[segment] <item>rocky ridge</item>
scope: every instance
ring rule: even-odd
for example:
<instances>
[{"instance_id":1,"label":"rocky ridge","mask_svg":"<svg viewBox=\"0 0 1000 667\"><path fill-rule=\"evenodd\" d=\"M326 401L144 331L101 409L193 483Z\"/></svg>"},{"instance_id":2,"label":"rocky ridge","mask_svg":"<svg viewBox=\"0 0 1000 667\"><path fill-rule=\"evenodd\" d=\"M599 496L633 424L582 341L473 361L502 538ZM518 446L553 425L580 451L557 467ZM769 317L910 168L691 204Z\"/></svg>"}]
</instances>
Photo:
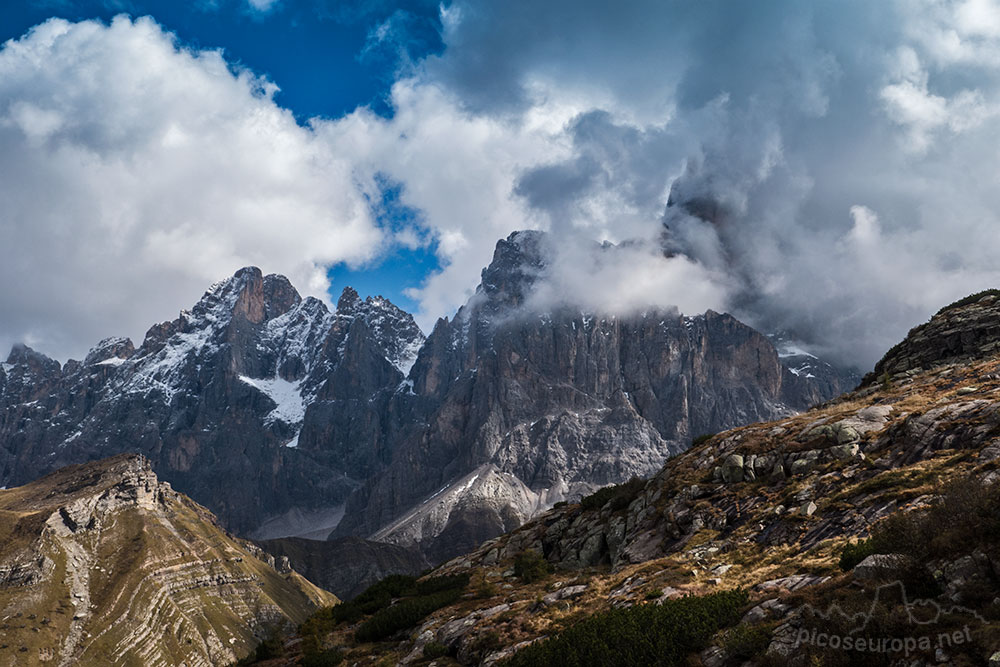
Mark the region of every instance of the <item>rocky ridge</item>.
<instances>
[{"instance_id":1,"label":"rocky ridge","mask_svg":"<svg viewBox=\"0 0 1000 667\"><path fill-rule=\"evenodd\" d=\"M68 467L24 486L0 492L0 663L13 665L72 664L214 665L231 663L251 652L259 641L275 628L293 627L318 607L336 602L335 596L317 588L290 569L276 570L274 558L223 531L209 512L156 478L148 460L138 455L123 455L93 463Z\"/></svg>"},{"instance_id":2,"label":"rocky ridge","mask_svg":"<svg viewBox=\"0 0 1000 667\"><path fill-rule=\"evenodd\" d=\"M905 339L891 349L876 365L873 371L864 378L863 385L869 386L877 381L904 373L914 373L941 363L946 360L978 359L996 354L1000 348L1000 297L994 289L970 304L960 301L958 306L953 305L943 308L930 321L911 330Z\"/></svg>"}]
</instances>

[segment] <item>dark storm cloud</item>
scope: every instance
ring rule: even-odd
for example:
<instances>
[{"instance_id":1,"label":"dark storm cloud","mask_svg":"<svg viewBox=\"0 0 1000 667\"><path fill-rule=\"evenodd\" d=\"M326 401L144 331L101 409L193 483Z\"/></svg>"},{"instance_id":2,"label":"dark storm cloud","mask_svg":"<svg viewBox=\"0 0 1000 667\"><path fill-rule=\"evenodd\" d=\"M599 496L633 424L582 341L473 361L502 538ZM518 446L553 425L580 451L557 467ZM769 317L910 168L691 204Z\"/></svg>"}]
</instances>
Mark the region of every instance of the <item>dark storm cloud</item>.
<instances>
[{"instance_id":1,"label":"dark storm cloud","mask_svg":"<svg viewBox=\"0 0 1000 667\"><path fill-rule=\"evenodd\" d=\"M866 367L909 328L951 298L997 283L1000 273L984 248L1000 251L999 190L992 185L1000 165L988 141L996 133L1000 23L995 2L833 3L632 2L620 7L598 2L502 3L455 1L445 11L445 53L427 62L427 79L447 86L470 113L501 116L514 124L563 100L579 111L563 130L570 154L521 169L512 190L562 235L664 242L657 232L667 224L667 245L724 277L728 307L763 328L787 328L838 359ZM677 205L665 208L670 191Z\"/></svg>"}]
</instances>

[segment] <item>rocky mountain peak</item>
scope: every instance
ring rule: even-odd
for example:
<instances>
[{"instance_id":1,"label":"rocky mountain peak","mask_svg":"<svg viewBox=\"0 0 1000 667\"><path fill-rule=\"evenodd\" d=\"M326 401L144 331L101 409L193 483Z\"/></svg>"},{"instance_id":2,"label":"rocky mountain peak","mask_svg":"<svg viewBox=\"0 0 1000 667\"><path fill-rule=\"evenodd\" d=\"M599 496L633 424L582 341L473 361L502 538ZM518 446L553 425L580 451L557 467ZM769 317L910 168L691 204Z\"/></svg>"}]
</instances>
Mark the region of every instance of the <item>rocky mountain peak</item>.
<instances>
[{"instance_id":1,"label":"rocky mountain peak","mask_svg":"<svg viewBox=\"0 0 1000 667\"><path fill-rule=\"evenodd\" d=\"M366 323L377 344L389 361L406 376L416 360L417 355L425 340L425 336L416 323L412 316L381 296L369 297L364 301L364 315Z\"/></svg>"},{"instance_id":2,"label":"rocky mountain peak","mask_svg":"<svg viewBox=\"0 0 1000 667\"><path fill-rule=\"evenodd\" d=\"M948 362L970 358L983 358L1000 351L1000 290L990 290L969 296L943 308L926 323L911 329L906 338L889 350L864 379L862 385L870 385L884 377L915 372Z\"/></svg>"},{"instance_id":3,"label":"rocky mountain peak","mask_svg":"<svg viewBox=\"0 0 1000 667\"><path fill-rule=\"evenodd\" d=\"M364 326L372 336L375 345L390 363L406 375L412 366L417 354L425 339L424 335L411 315L382 296L368 296L363 300L354 288L346 286L337 302L336 317L353 326Z\"/></svg>"},{"instance_id":4,"label":"rocky mountain peak","mask_svg":"<svg viewBox=\"0 0 1000 667\"><path fill-rule=\"evenodd\" d=\"M301 302L302 298L285 276L274 274L263 275L258 267L245 267L235 272L233 276L212 285L190 311L186 311L181 314L189 325L216 324L226 324L236 315L250 323L259 324L284 314Z\"/></svg>"},{"instance_id":5,"label":"rocky mountain peak","mask_svg":"<svg viewBox=\"0 0 1000 667\"><path fill-rule=\"evenodd\" d=\"M477 293L486 296L488 302L495 307L515 307L523 303L535 282L544 270L546 263L548 236L545 232L534 230L513 231L506 239L498 241L491 263L481 272L481 282L477 289Z\"/></svg>"},{"instance_id":6,"label":"rocky mountain peak","mask_svg":"<svg viewBox=\"0 0 1000 667\"><path fill-rule=\"evenodd\" d=\"M34 373L43 373L58 372L60 368L59 362L37 351L22 343L16 343L12 347L6 361L7 366L21 366L25 367Z\"/></svg>"},{"instance_id":7,"label":"rocky mountain peak","mask_svg":"<svg viewBox=\"0 0 1000 667\"><path fill-rule=\"evenodd\" d=\"M126 337L110 337L102 340L89 351L85 358L84 364L89 366L98 364L113 365L117 365L122 361L130 357L135 351L134 345L130 339Z\"/></svg>"},{"instance_id":8,"label":"rocky mountain peak","mask_svg":"<svg viewBox=\"0 0 1000 667\"><path fill-rule=\"evenodd\" d=\"M240 270L218 290L219 304L230 310L229 304L232 303L231 313L255 325L282 315L300 302L301 297L284 276L273 274L264 277L259 268L248 267ZM208 294L202 300L210 308L214 305Z\"/></svg>"},{"instance_id":9,"label":"rocky mountain peak","mask_svg":"<svg viewBox=\"0 0 1000 667\"><path fill-rule=\"evenodd\" d=\"M301 302L302 298L286 276L278 274L269 274L263 277L262 288L262 295L267 308L266 319L272 319L290 310Z\"/></svg>"},{"instance_id":10,"label":"rocky mountain peak","mask_svg":"<svg viewBox=\"0 0 1000 667\"><path fill-rule=\"evenodd\" d=\"M352 287L346 286L343 290L338 300L336 308L338 315L354 315L356 311L360 306L362 301L357 291Z\"/></svg>"},{"instance_id":11,"label":"rocky mountain peak","mask_svg":"<svg viewBox=\"0 0 1000 667\"><path fill-rule=\"evenodd\" d=\"M596 486L649 474L699 434L782 414L830 396L782 370L773 347L764 337L724 314L682 318L674 309L619 317L564 309L548 313L522 313L528 292L545 269L550 236L529 230L500 241L479 291L451 322L442 319L427 342L412 316L379 295L362 299L355 289L344 288L334 313L318 298L302 299L286 279L249 266L211 287L197 303L174 320L153 327L138 351L125 339L104 340L81 362L43 375L16 370L0 378L0 485L19 485L60 466L131 450L147 455L162 478L218 511L229 529L251 535L267 524L267 537L297 534L296 511L322 518L308 532L336 528L343 537L386 535L386 540L423 549L429 557L444 557L517 525L552 504L588 493ZM423 506L406 530L385 532Z\"/></svg>"}]
</instances>

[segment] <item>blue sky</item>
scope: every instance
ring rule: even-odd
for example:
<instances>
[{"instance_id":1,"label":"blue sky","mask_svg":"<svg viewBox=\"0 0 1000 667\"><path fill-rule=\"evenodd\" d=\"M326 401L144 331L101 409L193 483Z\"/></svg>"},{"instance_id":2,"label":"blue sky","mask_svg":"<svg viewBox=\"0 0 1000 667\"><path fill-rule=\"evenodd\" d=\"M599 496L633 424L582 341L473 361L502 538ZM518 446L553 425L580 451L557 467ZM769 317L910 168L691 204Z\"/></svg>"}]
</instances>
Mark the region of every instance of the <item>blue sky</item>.
<instances>
[{"instance_id":1,"label":"blue sky","mask_svg":"<svg viewBox=\"0 0 1000 667\"><path fill-rule=\"evenodd\" d=\"M224 49L228 60L245 66L279 84L281 90L275 101L293 111L302 120L316 116L337 117L367 104L381 113L391 113L384 100L399 64L393 48L366 49L370 33L396 12L406 14L408 33L396 32L402 43L394 43L416 60L441 48L437 5L417 2L384 3L346 3L317 0L279 0L264 12L241 0L12 0L0 4L0 41L22 36L27 30L53 16L74 20L98 18L107 22L116 15L152 16L168 30L174 32L184 44L199 48Z\"/></svg>"}]
</instances>

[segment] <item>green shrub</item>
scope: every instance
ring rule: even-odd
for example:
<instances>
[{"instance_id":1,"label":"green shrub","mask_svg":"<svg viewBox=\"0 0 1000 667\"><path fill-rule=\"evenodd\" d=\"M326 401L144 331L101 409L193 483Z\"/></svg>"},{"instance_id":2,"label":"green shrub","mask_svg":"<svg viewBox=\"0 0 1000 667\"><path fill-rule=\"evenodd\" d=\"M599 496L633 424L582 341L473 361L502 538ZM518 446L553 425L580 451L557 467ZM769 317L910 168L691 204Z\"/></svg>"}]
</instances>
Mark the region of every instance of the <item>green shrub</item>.
<instances>
[{"instance_id":1,"label":"green shrub","mask_svg":"<svg viewBox=\"0 0 1000 667\"><path fill-rule=\"evenodd\" d=\"M424 645L423 652L423 657L431 660L443 657L449 655L449 650L447 646L441 643L434 641L430 641Z\"/></svg>"},{"instance_id":2,"label":"green shrub","mask_svg":"<svg viewBox=\"0 0 1000 667\"><path fill-rule=\"evenodd\" d=\"M250 664L280 657L284 655L284 646L282 641L278 636L274 635L262 641L256 648L250 659L253 661Z\"/></svg>"},{"instance_id":3,"label":"green shrub","mask_svg":"<svg viewBox=\"0 0 1000 667\"><path fill-rule=\"evenodd\" d=\"M715 633L738 622L749 597L742 591L727 591L699 597L692 596L669 600L660 605L642 604L629 608L611 610L585 618L552 637L535 643L521 650L501 664L509 667L529 667L555 665L567 667L654 665L672 666L685 664L689 654L703 649Z\"/></svg>"},{"instance_id":4,"label":"green shrub","mask_svg":"<svg viewBox=\"0 0 1000 667\"><path fill-rule=\"evenodd\" d=\"M748 624L742 623L736 625L725 632L722 638L721 646L729 657L745 661L762 656L766 653L771 641L774 624Z\"/></svg>"},{"instance_id":5,"label":"green shrub","mask_svg":"<svg viewBox=\"0 0 1000 667\"><path fill-rule=\"evenodd\" d=\"M533 583L542 579L550 573L550 565L541 554L533 550L528 550L516 555L514 562L514 574L527 584Z\"/></svg>"},{"instance_id":6,"label":"green shrub","mask_svg":"<svg viewBox=\"0 0 1000 667\"><path fill-rule=\"evenodd\" d=\"M626 509L631 502L642 492L646 485L646 481L635 477L620 485L611 485L600 489L594 493L581 499L581 507L585 510L599 510L609 504L611 511L620 511Z\"/></svg>"},{"instance_id":7,"label":"green shrub","mask_svg":"<svg viewBox=\"0 0 1000 667\"><path fill-rule=\"evenodd\" d=\"M355 640L360 643L378 641L391 636L404 629L412 627L434 611L457 601L461 597L462 589L451 589L419 597L402 599L392 605L378 611L359 626L355 633Z\"/></svg>"},{"instance_id":8,"label":"green shrub","mask_svg":"<svg viewBox=\"0 0 1000 667\"><path fill-rule=\"evenodd\" d=\"M413 577L402 575L392 575L371 586L352 600L335 606L322 609L315 613L300 626L299 632L303 639L303 650L308 654L319 654L321 650L321 638L326 636L340 623L355 623L367 617L355 633L358 642L376 641L413 625L436 609L456 601L469 583L469 574L434 576L420 581ZM332 654L327 658L334 659Z\"/></svg>"},{"instance_id":9,"label":"green shrub","mask_svg":"<svg viewBox=\"0 0 1000 667\"><path fill-rule=\"evenodd\" d=\"M416 585L416 579L411 576L397 574L386 577L368 588L349 602L364 608L374 606L387 606L389 599L401 597L413 591Z\"/></svg>"},{"instance_id":10,"label":"green shrub","mask_svg":"<svg viewBox=\"0 0 1000 667\"><path fill-rule=\"evenodd\" d=\"M1000 546L1000 485L985 486L975 479L961 479L945 487L939 499L926 509L912 512L898 512L878 524L873 531L873 539L877 541L881 553L903 553L920 562L969 553L977 548Z\"/></svg>"},{"instance_id":11,"label":"green shrub","mask_svg":"<svg viewBox=\"0 0 1000 667\"><path fill-rule=\"evenodd\" d=\"M1000 485L985 486L974 479L962 479L945 486L939 498L926 509L894 513L875 526L869 539L845 545L841 553L840 568L847 572L872 554L901 554L905 556L891 576L904 583L909 594L924 597L932 597L940 593L938 584L923 565L934 560L953 558L980 549L992 550L1000 546Z\"/></svg>"},{"instance_id":12,"label":"green shrub","mask_svg":"<svg viewBox=\"0 0 1000 667\"><path fill-rule=\"evenodd\" d=\"M707 434L702 434L696 437L692 440L691 447L695 447L705 443L716 435L713 433L705 433Z\"/></svg>"},{"instance_id":13,"label":"green shrub","mask_svg":"<svg viewBox=\"0 0 1000 667\"><path fill-rule=\"evenodd\" d=\"M305 653L299 664L302 667L333 667L342 663L344 658L342 650L334 648L311 653Z\"/></svg>"},{"instance_id":14,"label":"green shrub","mask_svg":"<svg viewBox=\"0 0 1000 667\"><path fill-rule=\"evenodd\" d=\"M850 571L867 557L876 553L880 553L876 546L876 542L870 538L853 544L849 543L844 546L841 552L839 566L842 571Z\"/></svg>"},{"instance_id":15,"label":"green shrub","mask_svg":"<svg viewBox=\"0 0 1000 667\"><path fill-rule=\"evenodd\" d=\"M456 575L444 575L427 579L417 582L413 595L427 595L447 590L458 589L463 589L468 586L470 579L469 574L460 574Z\"/></svg>"},{"instance_id":16,"label":"green shrub","mask_svg":"<svg viewBox=\"0 0 1000 667\"><path fill-rule=\"evenodd\" d=\"M485 581L476 589L476 596L481 599L491 598L495 596L499 593L497 586L490 582Z\"/></svg>"}]
</instances>

